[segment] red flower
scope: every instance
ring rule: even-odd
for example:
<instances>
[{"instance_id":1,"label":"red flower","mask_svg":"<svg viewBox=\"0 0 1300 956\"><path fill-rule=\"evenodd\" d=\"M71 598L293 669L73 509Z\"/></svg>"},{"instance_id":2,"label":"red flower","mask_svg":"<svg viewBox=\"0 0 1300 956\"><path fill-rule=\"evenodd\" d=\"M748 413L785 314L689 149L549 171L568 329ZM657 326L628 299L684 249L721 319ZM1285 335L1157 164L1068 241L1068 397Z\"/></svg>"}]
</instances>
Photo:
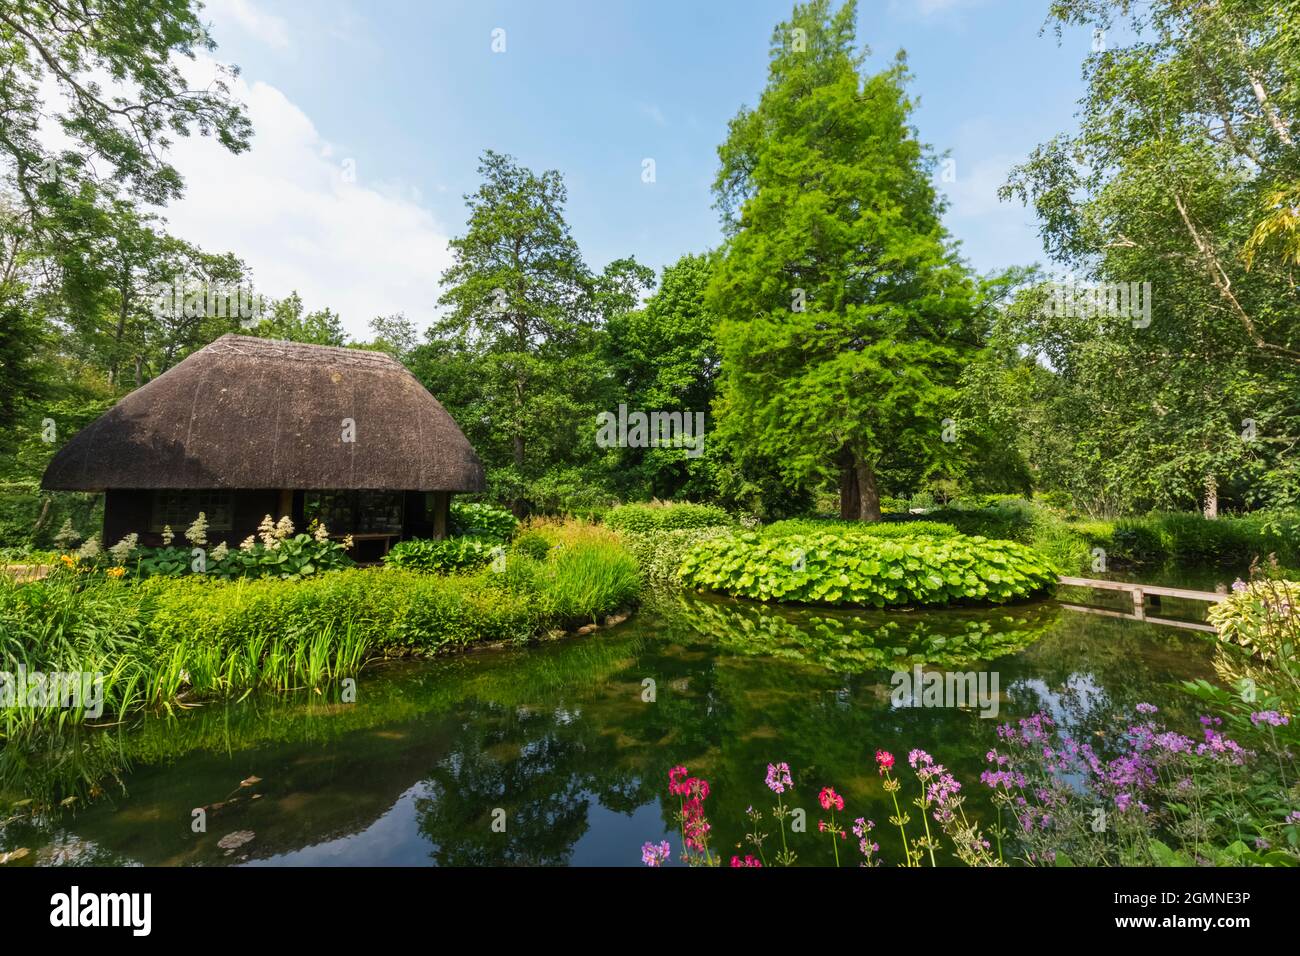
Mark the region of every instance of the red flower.
<instances>
[{"instance_id":1,"label":"red flower","mask_svg":"<svg viewBox=\"0 0 1300 956\"><path fill-rule=\"evenodd\" d=\"M844 806L844 799L839 795L830 787L824 787L819 794L819 802L823 809L830 810L833 805L836 810L843 810Z\"/></svg>"},{"instance_id":2,"label":"red flower","mask_svg":"<svg viewBox=\"0 0 1300 956\"><path fill-rule=\"evenodd\" d=\"M883 775L887 771L893 768L895 758L891 753L881 750L877 750L876 755L876 759L879 769L879 773Z\"/></svg>"}]
</instances>

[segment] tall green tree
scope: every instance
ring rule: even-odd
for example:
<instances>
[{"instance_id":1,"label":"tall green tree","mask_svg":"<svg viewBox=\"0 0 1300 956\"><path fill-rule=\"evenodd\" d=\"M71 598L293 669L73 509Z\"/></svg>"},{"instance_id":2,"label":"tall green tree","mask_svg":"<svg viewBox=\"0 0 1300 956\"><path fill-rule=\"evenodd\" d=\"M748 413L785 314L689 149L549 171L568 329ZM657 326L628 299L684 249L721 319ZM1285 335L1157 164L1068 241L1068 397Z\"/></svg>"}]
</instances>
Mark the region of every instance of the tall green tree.
<instances>
[{"instance_id":1,"label":"tall green tree","mask_svg":"<svg viewBox=\"0 0 1300 956\"><path fill-rule=\"evenodd\" d=\"M247 149L251 128L243 106L230 95L231 68L200 89L190 89L176 60L216 48L194 0L9 0L0 7L0 160L8 180L34 227L62 234L67 202L86 187L109 195L121 189L143 202L160 205L180 196L184 181L166 156L170 137L198 131L235 153ZM50 115L72 142L70 147L53 153L41 137L41 125ZM48 80L59 93L63 102L48 104L41 99ZM112 89L104 89L103 76L112 78Z\"/></svg>"},{"instance_id":2,"label":"tall green tree","mask_svg":"<svg viewBox=\"0 0 1300 956\"><path fill-rule=\"evenodd\" d=\"M1300 9L1259 0L1161 0L1140 4L1117 0L1060 0L1052 5L1051 23L1093 26L1107 39L1083 64L1088 87L1080 104L1078 129L1042 145L1012 175L1003 193L1033 203L1048 254L1084 282L1151 282L1152 306L1149 326L1124 316L1055 316L1018 309L1024 339L1058 374L1047 404L1055 421L1068 419L1078 438L1065 466L1072 493L1098 507L1186 507L1200 501L1207 514L1216 514L1224 490L1240 505L1296 500L1294 449L1300 436L1295 398L1300 362L1300 309L1295 295L1296 261L1286 252L1291 208L1279 208L1300 176Z\"/></svg>"},{"instance_id":3,"label":"tall green tree","mask_svg":"<svg viewBox=\"0 0 1300 956\"><path fill-rule=\"evenodd\" d=\"M871 521L880 517L878 472L905 462L935 469L952 456L958 375L977 345L971 327L975 289L940 223L941 205L931 182L933 160L909 126L912 106L904 88L908 73L901 53L893 66L874 75L864 70L865 52L855 48L855 2L832 11L827 0L801 5L773 34L767 84L756 109L743 109L731 122L715 187L728 235L709 292L709 307L721 317L718 335L724 369L721 406L757 449L778 459L791 480L839 479L841 516Z\"/></svg>"},{"instance_id":4,"label":"tall green tree","mask_svg":"<svg viewBox=\"0 0 1300 956\"><path fill-rule=\"evenodd\" d=\"M711 272L708 256L688 254L663 269L658 288L642 308L630 308L612 315L608 324L610 359L618 385L616 400L634 410L678 411L687 414L711 412L719 363L714 333L717 319L704 303ZM659 447L621 449L619 474L625 494L670 498L680 496L698 499L714 496L706 475L709 464L700 457L691 458L683 448Z\"/></svg>"},{"instance_id":5,"label":"tall green tree","mask_svg":"<svg viewBox=\"0 0 1300 956\"><path fill-rule=\"evenodd\" d=\"M450 406L485 461L494 493L521 514L529 509L530 488L548 472L590 464L595 457L594 416L612 382L603 361L603 322L609 314L634 304L638 286L646 281L645 270L628 260L618 260L597 277L588 270L563 214L568 192L558 171L536 174L507 155L486 151L480 165L481 187L466 198L470 210L466 232L450 241L454 264L442 275L444 315L429 329L430 346L416 361L422 378L440 398L462 395L464 404Z\"/></svg>"},{"instance_id":6,"label":"tall green tree","mask_svg":"<svg viewBox=\"0 0 1300 956\"><path fill-rule=\"evenodd\" d=\"M308 312L299 293L295 290L290 295L271 303L267 314L250 330L251 334L261 337L311 344L341 347L347 345L347 337L340 316L328 307Z\"/></svg>"}]
</instances>

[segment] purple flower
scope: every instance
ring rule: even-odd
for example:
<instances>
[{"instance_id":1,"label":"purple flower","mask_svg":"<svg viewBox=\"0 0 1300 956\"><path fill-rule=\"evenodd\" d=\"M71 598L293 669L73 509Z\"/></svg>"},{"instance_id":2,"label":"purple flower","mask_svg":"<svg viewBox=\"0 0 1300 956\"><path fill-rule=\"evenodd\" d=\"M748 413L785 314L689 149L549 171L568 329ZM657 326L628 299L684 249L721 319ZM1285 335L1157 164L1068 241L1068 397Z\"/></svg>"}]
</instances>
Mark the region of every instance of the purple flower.
<instances>
[{"instance_id":1,"label":"purple flower","mask_svg":"<svg viewBox=\"0 0 1300 956\"><path fill-rule=\"evenodd\" d=\"M663 841L658 844L647 842L642 847L642 860L645 865L652 867L659 867L670 858L671 850L668 841Z\"/></svg>"},{"instance_id":2,"label":"purple flower","mask_svg":"<svg viewBox=\"0 0 1300 956\"><path fill-rule=\"evenodd\" d=\"M1288 725L1289 721L1287 717L1275 711L1263 711L1250 714L1250 719L1255 726L1265 723L1275 727Z\"/></svg>"},{"instance_id":3,"label":"purple flower","mask_svg":"<svg viewBox=\"0 0 1300 956\"><path fill-rule=\"evenodd\" d=\"M1136 711L1141 714L1155 714L1159 709L1154 705L1144 702L1136 705Z\"/></svg>"},{"instance_id":4,"label":"purple flower","mask_svg":"<svg viewBox=\"0 0 1300 956\"><path fill-rule=\"evenodd\" d=\"M774 765L769 763L765 780L767 787L773 792L779 795L785 792L787 788L793 789L793 782L788 763L782 762Z\"/></svg>"}]
</instances>

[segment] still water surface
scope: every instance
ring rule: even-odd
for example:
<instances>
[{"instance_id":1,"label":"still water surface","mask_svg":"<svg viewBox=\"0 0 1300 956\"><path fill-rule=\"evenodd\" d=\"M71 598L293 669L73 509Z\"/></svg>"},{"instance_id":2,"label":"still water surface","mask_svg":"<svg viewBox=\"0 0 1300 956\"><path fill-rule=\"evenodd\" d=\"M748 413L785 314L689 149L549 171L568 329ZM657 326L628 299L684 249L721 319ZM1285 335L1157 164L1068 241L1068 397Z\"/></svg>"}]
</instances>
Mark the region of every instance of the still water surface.
<instances>
[{"instance_id":1,"label":"still water surface","mask_svg":"<svg viewBox=\"0 0 1300 956\"><path fill-rule=\"evenodd\" d=\"M904 756L918 746L946 764L966 786L968 815L993 818L977 778L999 722L1044 709L1080 736L1108 732L1141 700L1160 704L1170 725L1189 730L1198 714L1174 682L1212 675L1210 639L1195 632L1070 612L1050 600L1004 608L877 613L776 609L690 594L655 599L625 623L590 635L524 648L484 651L431 662L391 662L362 672L355 703L339 703L338 692L264 695L67 737L36 755L12 745L0 758L0 810L17 797L94 790L101 795L38 822L19 821L0 828L0 852L26 846L20 865L639 865L642 842L665 840L680 847L665 776L678 763L709 780L713 846L730 857L745 841L747 808L773 805L762 779L769 761L789 761L797 783L792 805L806 808L810 831L793 844L803 863L830 863L830 848L816 831L816 791L830 784L846 797L846 817L873 817L886 865L903 855L886 821L892 811L872 762L877 747ZM982 719L976 710L897 707L891 700L890 674L917 661L939 669L989 671L999 679L998 719ZM1161 615L1197 619L1203 607L1165 603ZM207 832L193 832L194 809L206 808ZM1211 589L1216 575L1206 573L1194 585Z\"/></svg>"}]
</instances>

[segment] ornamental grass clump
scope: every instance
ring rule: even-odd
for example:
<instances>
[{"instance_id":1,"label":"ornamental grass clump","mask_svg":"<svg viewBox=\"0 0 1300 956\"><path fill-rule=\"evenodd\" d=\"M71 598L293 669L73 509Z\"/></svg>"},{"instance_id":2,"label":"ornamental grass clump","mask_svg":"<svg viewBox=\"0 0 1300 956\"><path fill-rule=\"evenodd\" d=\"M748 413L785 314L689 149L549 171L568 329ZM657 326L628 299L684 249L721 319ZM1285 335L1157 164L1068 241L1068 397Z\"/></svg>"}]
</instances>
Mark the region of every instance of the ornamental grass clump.
<instances>
[{"instance_id":1,"label":"ornamental grass clump","mask_svg":"<svg viewBox=\"0 0 1300 956\"><path fill-rule=\"evenodd\" d=\"M624 531L619 534L624 545L638 561L645 579L649 583L668 586L680 586L679 574L684 558L701 542L728 536L731 529L721 526L695 528L679 528L642 532Z\"/></svg>"},{"instance_id":2,"label":"ornamental grass clump","mask_svg":"<svg viewBox=\"0 0 1300 956\"><path fill-rule=\"evenodd\" d=\"M1046 558L1029 548L1014 542L959 535L884 537L864 534L833 532L771 535L749 532L701 542L684 559L679 574L685 585L758 600L792 603L886 607L936 605L964 602L1000 603L1030 597L1054 585L1057 571Z\"/></svg>"}]
</instances>

